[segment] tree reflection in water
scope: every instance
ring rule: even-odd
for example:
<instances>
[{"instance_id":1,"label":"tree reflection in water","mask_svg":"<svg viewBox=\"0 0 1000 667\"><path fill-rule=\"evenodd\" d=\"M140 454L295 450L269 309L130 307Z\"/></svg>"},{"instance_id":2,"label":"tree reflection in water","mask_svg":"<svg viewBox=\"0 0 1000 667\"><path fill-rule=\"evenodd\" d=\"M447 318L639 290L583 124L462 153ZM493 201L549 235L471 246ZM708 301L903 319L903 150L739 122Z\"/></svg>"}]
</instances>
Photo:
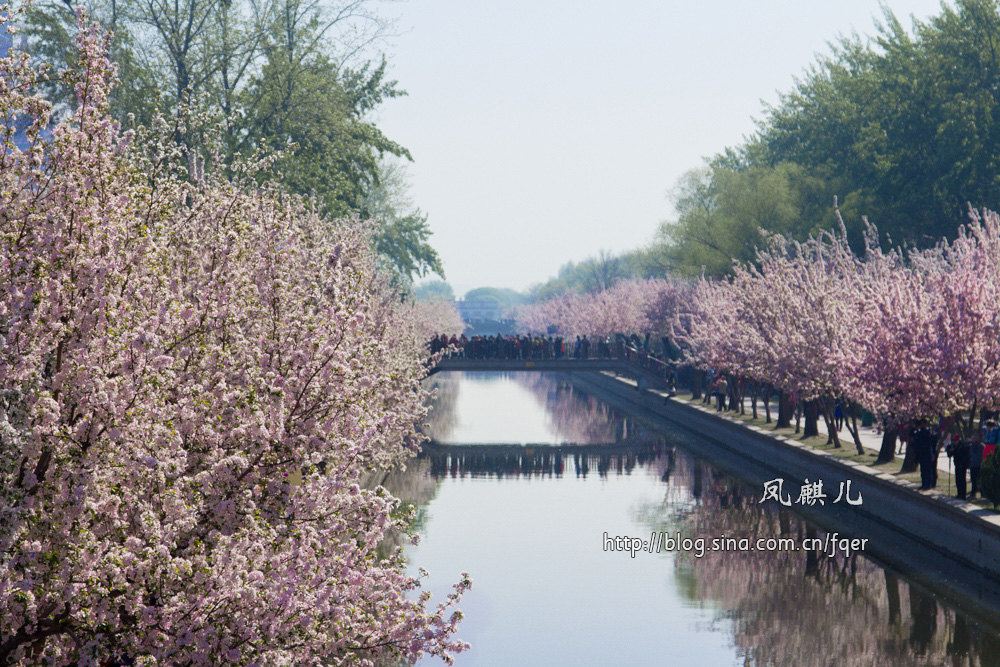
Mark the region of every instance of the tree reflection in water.
<instances>
[{"instance_id":1,"label":"tree reflection in water","mask_svg":"<svg viewBox=\"0 0 1000 667\"><path fill-rule=\"evenodd\" d=\"M680 552L674 560L683 594L696 603L721 609L717 621L731 623L734 643L749 664L774 665L1000 665L1000 643L996 629L978 624L963 613L941 603L931 594L864 556L829 556L813 552L725 551L707 552L700 559L690 552ZM759 503L759 492L677 450L667 484L669 501L645 511L651 530L680 531L684 537L793 537L825 537L825 533L785 509ZM667 470L667 456L654 461L654 467Z\"/></svg>"},{"instance_id":2,"label":"tree reflection in water","mask_svg":"<svg viewBox=\"0 0 1000 667\"><path fill-rule=\"evenodd\" d=\"M423 426L422 433L432 440L444 440L455 427L458 422L457 403L462 374L445 372L433 375L426 381L432 393L430 401L430 413L429 418Z\"/></svg>"},{"instance_id":3,"label":"tree reflection in water","mask_svg":"<svg viewBox=\"0 0 1000 667\"><path fill-rule=\"evenodd\" d=\"M641 443L649 440L649 430L595 397L579 389L565 376L555 373L519 372L444 372L433 375L428 381L435 394L431 402L431 416L422 432L434 442L451 442L456 436L456 428L461 420L458 413L462 385L490 384L510 382L524 390L534 405L524 406L542 414L548 430L558 435L558 442L577 444Z\"/></svg>"},{"instance_id":4,"label":"tree reflection in water","mask_svg":"<svg viewBox=\"0 0 1000 667\"><path fill-rule=\"evenodd\" d=\"M513 378L532 393L545 410L553 430L561 434L566 442L579 444L592 443L624 443L641 441L648 436L643 429L638 428L634 420L613 409L606 403L579 389L568 380L557 375L538 373L513 373Z\"/></svg>"}]
</instances>

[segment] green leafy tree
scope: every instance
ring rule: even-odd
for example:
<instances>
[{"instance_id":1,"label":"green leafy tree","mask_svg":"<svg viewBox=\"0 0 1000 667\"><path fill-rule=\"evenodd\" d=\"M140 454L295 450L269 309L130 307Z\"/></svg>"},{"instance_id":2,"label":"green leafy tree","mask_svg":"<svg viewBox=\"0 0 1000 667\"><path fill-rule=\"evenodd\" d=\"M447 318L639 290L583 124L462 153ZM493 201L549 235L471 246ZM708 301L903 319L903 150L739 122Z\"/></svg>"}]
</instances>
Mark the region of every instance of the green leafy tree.
<instances>
[{"instance_id":1,"label":"green leafy tree","mask_svg":"<svg viewBox=\"0 0 1000 667\"><path fill-rule=\"evenodd\" d=\"M578 262L569 262L561 266L556 276L543 283L533 286L530 291L530 298L535 301L542 301L569 292L598 292L610 287L620 280L636 276L637 266L636 257L632 254L614 254L603 249L597 255Z\"/></svg>"},{"instance_id":2,"label":"green leafy tree","mask_svg":"<svg viewBox=\"0 0 1000 667\"><path fill-rule=\"evenodd\" d=\"M376 180L369 185L362 204L362 216L376 221L375 247L391 266L396 274L408 281L434 273L443 277L444 273L440 257L429 242L432 233L429 228L426 215L416 208L408 194L409 188L403 164L398 161L384 160L380 163Z\"/></svg>"},{"instance_id":3,"label":"green leafy tree","mask_svg":"<svg viewBox=\"0 0 1000 667\"><path fill-rule=\"evenodd\" d=\"M131 114L133 123L148 125L156 109L164 106L165 100L160 84L161 74L153 61L145 55L140 45L126 5L115 0L98 0L87 4L87 10L92 18L106 27L111 34L110 55L118 70L119 83L110 93L110 112L120 122L128 121ZM77 29L76 4L68 1L54 0L39 0L27 6L24 13L24 33L28 40L28 50L37 61L51 64L58 69L70 69L78 66L75 40ZM65 112L74 98L74 93L61 77L50 77L43 88L47 97Z\"/></svg>"},{"instance_id":4,"label":"green leafy tree","mask_svg":"<svg viewBox=\"0 0 1000 667\"><path fill-rule=\"evenodd\" d=\"M829 181L809 174L799 165L784 163L774 166L752 166L735 169L721 161L690 172L679 181L674 194L676 220L662 225L654 245L645 252L645 262L677 274L695 276L704 271L707 275L724 275L730 271L734 260L753 262L756 250L762 240L761 229L794 237L804 237L821 228L828 228L833 221L832 206L835 191Z\"/></svg>"},{"instance_id":5,"label":"green leafy tree","mask_svg":"<svg viewBox=\"0 0 1000 667\"><path fill-rule=\"evenodd\" d=\"M734 261L753 261L762 229L800 239L833 224L831 205L835 194L850 225L849 238L859 251L862 245L861 216L868 215L891 240L926 246L953 235L965 218L967 205L1000 206L1000 125L997 121L1000 99L1000 7L997 0L957 0L931 19L914 22L911 30L887 10L872 39L851 36L837 41L765 115L752 139L729 149L683 177L675 190L675 218L661 227L654 242L639 255L641 270L669 271L687 275L726 275Z\"/></svg>"},{"instance_id":6,"label":"green leafy tree","mask_svg":"<svg viewBox=\"0 0 1000 667\"><path fill-rule=\"evenodd\" d=\"M952 236L965 215L966 202L995 207L1000 203L1000 129L996 121L1000 91L1000 11L996 0L957 0L953 6L943 5L940 14L908 29L888 10L873 39L848 38L842 41L768 112L748 153L761 164L797 163L817 175L839 174L839 195L851 195L878 224L879 228L897 240L929 245L942 236Z\"/></svg>"},{"instance_id":7,"label":"green leafy tree","mask_svg":"<svg viewBox=\"0 0 1000 667\"><path fill-rule=\"evenodd\" d=\"M365 115L383 101L401 94L394 81L385 81L385 60L375 68L343 71L335 61L319 51L300 53L301 44L317 29L314 22L304 36L283 42L273 42L261 72L251 82L247 95L248 120L240 143L241 147L279 149L285 151L276 166L285 185L295 192L315 196L323 212L335 217L363 210L366 194L378 181L380 158L386 154L410 157L405 148L388 139Z\"/></svg>"},{"instance_id":8,"label":"green leafy tree","mask_svg":"<svg viewBox=\"0 0 1000 667\"><path fill-rule=\"evenodd\" d=\"M88 0L86 11L115 35L111 50L121 81L111 102L111 114L127 125L148 125L159 111L177 117L175 140L189 148L211 149L220 144L227 160L260 151L278 151L273 171L262 178L279 181L287 190L313 198L320 212L329 218L356 216L376 221L371 236L374 246L403 283L431 272L442 274L441 261L431 245L426 215L406 200L387 156L410 158L406 148L386 136L371 119L372 112L385 101L405 93L386 76L386 59L365 61L364 56L386 27L369 0ZM61 68L73 65L77 2L73 0L41 0L30 6L25 20L31 52ZM203 112L221 118L225 136L202 136L196 126L184 120ZM53 76L50 93L66 110L73 104L74 93Z\"/></svg>"},{"instance_id":9,"label":"green leafy tree","mask_svg":"<svg viewBox=\"0 0 1000 667\"><path fill-rule=\"evenodd\" d=\"M444 275L440 258L429 242L431 235L426 216L408 200L405 175L399 163L387 159L388 155L410 159L407 149L390 139L369 119L370 113L384 101L404 94L395 82L386 78L386 60L354 69L346 67L319 48L326 25L321 14L309 5L293 0L284 0L284 11L276 12L270 35L265 42L266 59L260 72L252 78L242 100L248 119L244 131L233 138L243 151L262 148L282 150L275 169L284 185L292 191L314 198L322 212L333 218L354 214L374 222L373 243L387 265L404 282L432 273Z\"/></svg>"},{"instance_id":10,"label":"green leafy tree","mask_svg":"<svg viewBox=\"0 0 1000 667\"><path fill-rule=\"evenodd\" d=\"M413 287L413 296L416 301L455 301L455 296L454 291L450 284L442 280L431 280Z\"/></svg>"}]
</instances>

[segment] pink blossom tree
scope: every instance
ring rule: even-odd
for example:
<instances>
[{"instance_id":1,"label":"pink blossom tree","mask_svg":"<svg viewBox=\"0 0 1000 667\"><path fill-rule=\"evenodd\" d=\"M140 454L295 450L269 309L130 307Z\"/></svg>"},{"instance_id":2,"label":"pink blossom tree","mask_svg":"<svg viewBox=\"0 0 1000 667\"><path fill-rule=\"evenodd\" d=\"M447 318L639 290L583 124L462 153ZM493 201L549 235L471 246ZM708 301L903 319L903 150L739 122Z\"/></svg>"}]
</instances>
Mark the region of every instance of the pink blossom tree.
<instances>
[{"instance_id":1,"label":"pink blossom tree","mask_svg":"<svg viewBox=\"0 0 1000 667\"><path fill-rule=\"evenodd\" d=\"M816 418L817 411L824 417L833 446L840 447L837 432L833 427L835 403L847 401L850 373L846 371L859 356L856 317L863 305L858 299L862 265L849 246L842 224L840 233L823 233L803 243L793 243L776 236L768 249L759 255L758 268L752 269L758 279L757 295L766 295L753 308L757 320L767 319L761 334L768 336L768 352L761 364L768 382L805 403L807 421L805 435L817 435ZM859 454L863 452L855 420L847 422Z\"/></svg>"},{"instance_id":2,"label":"pink blossom tree","mask_svg":"<svg viewBox=\"0 0 1000 667\"><path fill-rule=\"evenodd\" d=\"M410 302L403 308L407 319L415 329L414 335L424 341L435 335L443 334L458 336L462 334L465 329L465 324L457 309L452 301L436 299L435 300Z\"/></svg>"},{"instance_id":3,"label":"pink blossom tree","mask_svg":"<svg viewBox=\"0 0 1000 667\"><path fill-rule=\"evenodd\" d=\"M905 260L895 252L890 262L867 262L862 298L870 306L859 324L859 362L849 369L850 390L857 400L876 413L902 423L918 417L950 419L968 413L970 426L977 409L996 410L1000 396L1000 264L1000 217L995 213L970 211L970 222L960 230L956 240L925 251L910 251Z\"/></svg>"},{"instance_id":4,"label":"pink blossom tree","mask_svg":"<svg viewBox=\"0 0 1000 667\"><path fill-rule=\"evenodd\" d=\"M365 488L363 475L406 459L421 441L414 427L425 416L420 339L396 335L407 314L376 268L369 244L355 225L330 226L299 200L254 183L250 165L230 181L203 169L193 156L186 172L170 142L136 145L107 116L107 97L113 77L105 39L88 27L79 36L80 66L68 74L77 92L76 108L43 139L50 107L34 93L39 75L22 52L0 59L0 114L5 145L0 164L0 664L144 662L211 664L381 663L433 653L446 659L466 646L453 636L461 614L453 608L469 581L464 575L452 595L435 607L404 572L401 552L378 549L389 529L406 530L395 499L381 488ZM27 119L29 145L22 149L12 143L13 122Z\"/></svg>"},{"instance_id":5,"label":"pink blossom tree","mask_svg":"<svg viewBox=\"0 0 1000 667\"><path fill-rule=\"evenodd\" d=\"M624 281L595 294L573 294L523 308L518 317L524 330L541 331L553 324L566 333L604 336L614 332L666 334L682 352L684 363L695 369L693 387L697 396L703 370L727 375L731 406L743 412L745 389L750 389L752 410L756 416L756 392L780 392L778 427L788 425L791 404L802 404L806 418L805 435L817 435L820 415L828 422L831 443L840 447L838 433L832 426L835 405L841 404L850 416L846 423L859 453L863 451L855 417L860 406L874 413L886 427L880 461L891 460L896 427L922 416L970 428L977 412L1000 409L1000 236L1000 216L990 211L973 212L954 240L927 250L880 249L876 230L868 225L864 255L855 255L849 244L838 212L839 229L798 243L773 235L752 263L736 265L730 279L697 281L693 286L670 280Z\"/></svg>"},{"instance_id":6,"label":"pink blossom tree","mask_svg":"<svg viewBox=\"0 0 1000 667\"><path fill-rule=\"evenodd\" d=\"M671 297L676 295L680 289L678 281L661 279L647 280L623 280L602 291L590 293L571 293L519 308L514 314L521 330L527 333L543 333L553 326L565 335L583 335L604 337L618 333L654 333L661 331Z\"/></svg>"},{"instance_id":7,"label":"pink blossom tree","mask_svg":"<svg viewBox=\"0 0 1000 667\"><path fill-rule=\"evenodd\" d=\"M681 312L674 326L674 337L679 341L687 362L697 369L730 376L734 381L730 387L734 405L742 406L741 386L749 383L754 389L769 382L768 371L773 366L773 356L768 334L770 310L758 308L758 304L768 302L765 292L760 292L751 272L738 270L731 280L714 281L702 278L690 293L688 302L681 306ZM769 411L769 404L765 400L765 408ZM700 381L700 373L694 377ZM755 398L752 409L756 410ZM696 395L700 388L696 385Z\"/></svg>"}]
</instances>

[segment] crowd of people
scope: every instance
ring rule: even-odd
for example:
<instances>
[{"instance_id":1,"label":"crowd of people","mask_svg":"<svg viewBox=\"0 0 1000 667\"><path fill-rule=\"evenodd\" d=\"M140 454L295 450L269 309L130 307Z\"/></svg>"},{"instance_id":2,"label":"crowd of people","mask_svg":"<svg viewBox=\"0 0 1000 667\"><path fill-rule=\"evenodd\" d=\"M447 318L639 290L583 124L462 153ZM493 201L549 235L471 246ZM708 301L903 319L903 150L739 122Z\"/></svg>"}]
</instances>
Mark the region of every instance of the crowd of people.
<instances>
[{"instance_id":1,"label":"crowd of people","mask_svg":"<svg viewBox=\"0 0 1000 667\"><path fill-rule=\"evenodd\" d=\"M953 462L957 499L973 499L981 495L980 476L983 462L996 451L1000 440L1000 427L995 419L989 418L980 427L958 432L944 431L926 419L919 419L900 433L900 454L904 446L908 448L919 468L922 490L934 488L938 485L938 462L942 449Z\"/></svg>"},{"instance_id":2,"label":"crowd of people","mask_svg":"<svg viewBox=\"0 0 1000 667\"><path fill-rule=\"evenodd\" d=\"M1000 441L1000 427L994 419L988 419L981 428L964 437L957 434L946 435L944 439L944 448L947 455L952 458L956 483L957 497L961 499L974 498L980 490L979 485L980 474L983 461L995 452ZM921 466L921 474L922 488L930 488L936 485L938 442L938 433L925 422L915 429L910 446L916 447L915 454Z\"/></svg>"},{"instance_id":3,"label":"crowd of people","mask_svg":"<svg viewBox=\"0 0 1000 667\"><path fill-rule=\"evenodd\" d=\"M605 359L623 357L627 347L651 355L657 354L650 336L641 337L636 334L629 335L621 334L604 337L575 336L575 338L550 335L475 335L470 337L441 334L430 339L428 346L431 353L436 354L443 351L449 357L473 359L585 359L594 358Z\"/></svg>"}]
</instances>

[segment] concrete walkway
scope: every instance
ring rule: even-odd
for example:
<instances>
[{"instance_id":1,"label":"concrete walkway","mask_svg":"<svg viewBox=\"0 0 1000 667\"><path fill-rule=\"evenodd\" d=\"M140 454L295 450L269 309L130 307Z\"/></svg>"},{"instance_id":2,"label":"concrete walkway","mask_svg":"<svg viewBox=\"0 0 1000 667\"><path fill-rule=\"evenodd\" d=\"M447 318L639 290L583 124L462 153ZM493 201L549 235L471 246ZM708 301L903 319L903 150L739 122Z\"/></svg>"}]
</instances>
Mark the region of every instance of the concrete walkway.
<instances>
[{"instance_id":1,"label":"concrete walkway","mask_svg":"<svg viewBox=\"0 0 1000 667\"><path fill-rule=\"evenodd\" d=\"M859 419L859 435L863 448L876 454L880 451L882 442L882 433L871 427L861 426ZM854 449L854 440L846 425L839 433L840 440L843 447ZM937 469L943 472L952 472L948 458L943 452L938 456ZM821 435L830 435L824 420L820 418L818 426ZM752 415L751 402L749 398L744 398L747 415ZM771 402L772 418L776 418L777 410L776 401ZM758 400L758 414L762 416L764 412L762 401ZM900 442L897 438L895 451L900 452ZM896 454L901 465L903 454ZM659 395L667 396L664 392L657 391ZM906 444L901 451L905 452Z\"/></svg>"}]
</instances>

